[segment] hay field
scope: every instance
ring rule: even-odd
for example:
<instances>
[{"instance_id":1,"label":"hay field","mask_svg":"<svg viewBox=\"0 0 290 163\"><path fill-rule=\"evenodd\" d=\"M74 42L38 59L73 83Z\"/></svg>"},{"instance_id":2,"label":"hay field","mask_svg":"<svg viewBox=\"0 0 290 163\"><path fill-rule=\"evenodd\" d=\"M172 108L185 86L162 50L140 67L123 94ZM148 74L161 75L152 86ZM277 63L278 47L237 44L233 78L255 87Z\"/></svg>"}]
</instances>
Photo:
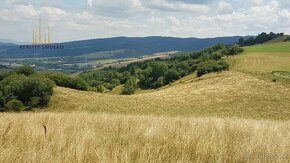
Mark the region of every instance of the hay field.
<instances>
[{"instance_id":1,"label":"hay field","mask_svg":"<svg viewBox=\"0 0 290 163\"><path fill-rule=\"evenodd\" d=\"M59 87L55 87L55 92L51 100L51 106L43 111L63 112L72 111L85 111L101 113L131 114L146 115L177 116L211 116L230 117L235 116L244 118L267 119L290 119L290 88L276 83L261 80L257 78L240 72L229 71L223 73L207 75L201 78L188 78L180 83L176 83L169 87L156 91L151 91L150 93L127 96L122 95L99 94L92 92L85 92Z\"/></svg>"},{"instance_id":2,"label":"hay field","mask_svg":"<svg viewBox=\"0 0 290 163\"><path fill-rule=\"evenodd\" d=\"M290 150L290 121L251 120L247 119L231 118L217 118L193 117L189 118L179 117L164 117L132 115L98 114L93 114L77 112L73 113L0 113L0 162L51 162L55 163L70 162L289 162ZM46 126L46 136L43 125Z\"/></svg>"}]
</instances>

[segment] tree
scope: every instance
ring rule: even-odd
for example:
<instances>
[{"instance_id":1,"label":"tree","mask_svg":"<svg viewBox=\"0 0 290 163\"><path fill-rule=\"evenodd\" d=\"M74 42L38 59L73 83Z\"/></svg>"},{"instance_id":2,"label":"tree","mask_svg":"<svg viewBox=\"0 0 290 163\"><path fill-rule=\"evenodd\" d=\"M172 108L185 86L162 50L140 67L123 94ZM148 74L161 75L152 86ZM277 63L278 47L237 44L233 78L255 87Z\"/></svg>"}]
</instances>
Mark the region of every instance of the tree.
<instances>
[{"instance_id":1,"label":"tree","mask_svg":"<svg viewBox=\"0 0 290 163\"><path fill-rule=\"evenodd\" d=\"M22 66L16 69L16 73L19 74L23 74L27 76L31 75L36 74L36 72L33 68L28 65L23 65L25 66Z\"/></svg>"},{"instance_id":2,"label":"tree","mask_svg":"<svg viewBox=\"0 0 290 163\"><path fill-rule=\"evenodd\" d=\"M100 85L96 87L97 92L102 93L107 89L102 85Z\"/></svg>"},{"instance_id":3,"label":"tree","mask_svg":"<svg viewBox=\"0 0 290 163\"><path fill-rule=\"evenodd\" d=\"M215 72L219 72L223 70L228 70L229 68L229 64L224 61L215 61L211 60L209 61L203 62L198 65L197 70L197 76L200 77L208 73Z\"/></svg>"},{"instance_id":4,"label":"tree","mask_svg":"<svg viewBox=\"0 0 290 163\"><path fill-rule=\"evenodd\" d=\"M159 77L164 76L165 76L166 72L168 71L168 67L167 64L164 63L159 61L159 62L154 61L154 62L151 63L150 66L152 69L150 76L154 78L156 81Z\"/></svg>"},{"instance_id":5,"label":"tree","mask_svg":"<svg viewBox=\"0 0 290 163\"><path fill-rule=\"evenodd\" d=\"M54 85L52 81L42 76L36 75L25 76L22 74L19 75L15 74L6 78L0 82L0 88L3 96L2 100L3 102L2 106L6 104L7 104L7 102L13 99L16 99L20 101L27 106L33 106L31 107L42 106L46 106L48 103L52 94L53 94L53 87Z\"/></svg>"},{"instance_id":6,"label":"tree","mask_svg":"<svg viewBox=\"0 0 290 163\"><path fill-rule=\"evenodd\" d=\"M129 95L133 94L135 93L135 89L138 88L138 83L137 85L138 80L137 79L132 77L133 78L131 78L128 80L127 81L125 84L124 88L122 90L122 94Z\"/></svg>"},{"instance_id":7,"label":"tree","mask_svg":"<svg viewBox=\"0 0 290 163\"><path fill-rule=\"evenodd\" d=\"M236 44L231 46L228 48L228 55L236 55L242 53L244 50L243 49L239 47L240 46Z\"/></svg>"},{"instance_id":8,"label":"tree","mask_svg":"<svg viewBox=\"0 0 290 163\"><path fill-rule=\"evenodd\" d=\"M210 57L210 59L212 59L217 61L221 59L222 57L221 53L217 52L213 52Z\"/></svg>"},{"instance_id":9,"label":"tree","mask_svg":"<svg viewBox=\"0 0 290 163\"><path fill-rule=\"evenodd\" d=\"M9 101L5 106L5 111L15 111L19 112L24 110L24 106L22 102L16 99L13 99Z\"/></svg>"},{"instance_id":10,"label":"tree","mask_svg":"<svg viewBox=\"0 0 290 163\"><path fill-rule=\"evenodd\" d=\"M167 73L166 72L166 76L165 79L167 83L169 83L176 80L180 79L181 76L179 72L175 69L169 69Z\"/></svg>"},{"instance_id":11,"label":"tree","mask_svg":"<svg viewBox=\"0 0 290 163\"><path fill-rule=\"evenodd\" d=\"M122 94L127 95L131 95L135 93L135 88L131 86L127 87L124 87L122 90Z\"/></svg>"},{"instance_id":12,"label":"tree","mask_svg":"<svg viewBox=\"0 0 290 163\"><path fill-rule=\"evenodd\" d=\"M164 78L162 75L161 77L159 77L154 83L153 82L151 87L156 89L157 88L161 87L165 85Z\"/></svg>"}]
</instances>

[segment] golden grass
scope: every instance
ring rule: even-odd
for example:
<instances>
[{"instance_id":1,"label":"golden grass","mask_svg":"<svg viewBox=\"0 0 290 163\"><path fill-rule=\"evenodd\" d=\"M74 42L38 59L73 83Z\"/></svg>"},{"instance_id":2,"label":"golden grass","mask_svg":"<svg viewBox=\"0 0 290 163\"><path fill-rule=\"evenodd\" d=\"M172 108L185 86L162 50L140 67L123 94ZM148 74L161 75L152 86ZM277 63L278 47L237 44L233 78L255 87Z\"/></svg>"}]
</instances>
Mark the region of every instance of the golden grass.
<instances>
[{"instance_id":1,"label":"golden grass","mask_svg":"<svg viewBox=\"0 0 290 163\"><path fill-rule=\"evenodd\" d=\"M51 100L51 106L44 110L57 112L62 111L83 111L107 113L128 114L151 115L174 116L211 116L230 117L235 116L244 118L273 119L290 119L290 88L276 83L264 81L250 75L238 72L229 71L217 74L212 74L199 78L189 77L175 83L171 87L167 87L157 91L152 91L148 93L129 96L121 95L99 94L92 92L84 92L58 87L55 88L55 92Z\"/></svg>"},{"instance_id":2,"label":"golden grass","mask_svg":"<svg viewBox=\"0 0 290 163\"><path fill-rule=\"evenodd\" d=\"M251 120L235 118L207 118L203 117L189 118L180 117L172 118L149 116L117 115L111 114L67 113L0 113L0 162L52 162L56 163L65 162L289 162L290 150L290 121ZM45 136L43 125L47 127L47 135Z\"/></svg>"}]
</instances>

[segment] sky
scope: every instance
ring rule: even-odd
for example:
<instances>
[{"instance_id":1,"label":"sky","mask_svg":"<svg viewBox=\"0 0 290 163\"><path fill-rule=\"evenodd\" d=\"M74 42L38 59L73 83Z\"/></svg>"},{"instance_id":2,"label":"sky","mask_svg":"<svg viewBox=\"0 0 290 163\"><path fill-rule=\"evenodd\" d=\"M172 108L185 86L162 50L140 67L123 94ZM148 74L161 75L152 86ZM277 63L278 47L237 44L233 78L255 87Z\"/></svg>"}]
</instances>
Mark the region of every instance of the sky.
<instances>
[{"instance_id":1,"label":"sky","mask_svg":"<svg viewBox=\"0 0 290 163\"><path fill-rule=\"evenodd\" d=\"M0 39L9 39L19 41L31 42L33 30L40 17L43 21L43 26L50 26L52 38L54 42L59 42L98 38L103 38L123 36L133 37L154 36L163 36L180 37L184 38L191 37L208 38L208 37L257 35L258 33L271 31L276 32L290 34L290 0L186 0L0 0Z\"/></svg>"}]
</instances>

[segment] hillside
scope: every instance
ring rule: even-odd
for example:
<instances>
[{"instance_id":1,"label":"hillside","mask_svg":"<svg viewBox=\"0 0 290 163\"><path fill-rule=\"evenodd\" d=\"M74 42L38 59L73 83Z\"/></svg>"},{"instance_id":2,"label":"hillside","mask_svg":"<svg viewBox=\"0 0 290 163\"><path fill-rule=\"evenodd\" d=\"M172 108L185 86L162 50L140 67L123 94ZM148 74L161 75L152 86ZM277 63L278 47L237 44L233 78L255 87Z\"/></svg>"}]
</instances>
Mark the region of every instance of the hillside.
<instances>
[{"instance_id":1,"label":"hillside","mask_svg":"<svg viewBox=\"0 0 290 163\"><path fill-rule=\"evenodd\" d=\"M289 72L290 70L290 63L289 65L290 57L290 42L280 42L276 43L269 43L258 45L253 46L245 47L245 53L241 55L232 57L228 60L232 63L232 68L238 71L248 72L249 73L268 74L273 72L274 71L284 71Z\"/></svg>"},{"instance_id":2,"label":"hillside","mask_svg":"<svg viewBox=\"0 0 290 163\"><path fill-rule=\"evenodd\" d=\"M39 50L31 49L33 50L24 49L20 49L18 45L14 45L6 46L10 44L0 45L0 57L49 57L72 56L79 56L84 55L88 56L101 57L114 58L128 58L135 57L162 52L177 51L198 51L206 48L209 46L214 45L218 43L231 44L238 41L241 36L210 38L198 39L200 38L185 38L163 37L154 37L131 37L133 38L125 37L121 37L89 40L77 41L61 43L64 47L64 49L50 50L41 49Z\"/></svg>"},{"instance_id":3,"label":"hillside","mask_svg":"<svg viewBox=\"0 0 290 163\"><path fill-rule=\"evenodd\" d=\"M51 105L46 111L62 112L67 111L85 111L101 113L135 114L148 115L177 116L210 116L254 118L261 119L261 118L272 119L289 119L290 115L290 100L289 87L282 86L274 83L261 80L255 77L238 72L232 71L207 75L201 78L188 77L180 83L175 83L170 87L148 93L128 96L121 95L99 94L92 92L83 92L59 87L55 88L55 92L51 101Z\"/></svg>"}]
</instances>

